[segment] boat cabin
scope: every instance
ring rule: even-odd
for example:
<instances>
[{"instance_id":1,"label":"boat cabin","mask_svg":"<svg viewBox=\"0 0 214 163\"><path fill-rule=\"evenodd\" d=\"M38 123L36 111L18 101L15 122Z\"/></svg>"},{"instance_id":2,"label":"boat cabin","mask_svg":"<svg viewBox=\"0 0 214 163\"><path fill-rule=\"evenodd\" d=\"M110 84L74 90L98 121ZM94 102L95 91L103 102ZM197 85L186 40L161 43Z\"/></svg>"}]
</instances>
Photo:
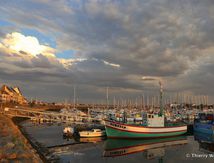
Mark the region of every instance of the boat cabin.
<instances>
[{"instance_id":1,"label":"boat cabin","mask_svg":"<svg viewBox=\"0 0 214 163\"><path fill-rule=\"evenodd\" d=\"M143 121L146 126L151 127L164 127L164 116L161 116L157 114L151 114L147 113L143 115Z\"/></svg>"}]
</instances>

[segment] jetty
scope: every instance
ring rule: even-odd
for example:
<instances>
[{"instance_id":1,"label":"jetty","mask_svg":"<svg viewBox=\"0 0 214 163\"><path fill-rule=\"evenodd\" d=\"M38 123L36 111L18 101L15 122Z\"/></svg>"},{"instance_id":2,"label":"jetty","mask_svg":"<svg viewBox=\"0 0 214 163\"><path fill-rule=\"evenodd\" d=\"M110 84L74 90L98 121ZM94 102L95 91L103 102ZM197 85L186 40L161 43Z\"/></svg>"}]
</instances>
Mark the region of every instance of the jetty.
<instances>
[{"instance_id":1,"label":"jetty","mask_svg":"<svg viewBox=\"0 0 214 163\"><path fill-rule=\"evenodd\" d=\"M69 114L57 112L49 111L41 111L30 109L16 108L12 108L6 107L0 109L0 113L6 115L13 117L22 117L27 118L40 122L49 122L68 123L75 123L92 122L93 120L98 121L99 121L99 119L90 117L91 116L86 115L82 116L73 114Z\"/></svg>"}]
</instances>

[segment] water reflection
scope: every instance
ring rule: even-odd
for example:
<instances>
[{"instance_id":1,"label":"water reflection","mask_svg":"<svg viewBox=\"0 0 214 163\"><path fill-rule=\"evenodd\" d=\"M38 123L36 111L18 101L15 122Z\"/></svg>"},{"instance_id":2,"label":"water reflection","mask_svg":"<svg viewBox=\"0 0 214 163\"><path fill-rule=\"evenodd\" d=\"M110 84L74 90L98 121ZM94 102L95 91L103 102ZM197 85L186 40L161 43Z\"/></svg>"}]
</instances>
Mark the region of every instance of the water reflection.
<instances>
[{"instance_id":1,"label":"water reflection","mask_svg":"<svg viewBox=\"0 0 214 163\"><path fill-rule=\"evenodd\" d=\"M162 162L162 160L165 154L165 147L179 145L183 145L188 143L186 136L181 136L177 137L165 138L157 139L137 140L114 139L109 139L105 142L103 156L106 157L115 157L127 155L140 152L144 152L145 157L146 159L150 159L159 158L159 162Z\"/></svg>"},{"instance_id":2,"label":"water reflection","mask_svg":"<svg viewBox=\"0 0 214 163\"><path fill-rule=\"evenodd\" d=\"M185 154L201 154L205 153L205 149L209 151L209 152L213 151L213 144L208 143L208 141L213 142L213 137L195 134L195 136L188 134L186 139L186 136L178 137L174 137L162 139L142 140L125 140L109 139L104 141L100 140L103 138L81 138L77 139L73 137L62 139L63 134L62 131L65 126L53 124L55 125L50 126L42 124L35 126L28 122L29 123L22 124L28 134L32 136L32 138L49 149L49 151L60 158L60 162L65 163L71 162L78 163L84 163L88 162L99 163L103 162L110 163L116 163L121 162L125 163L144 162L149 162L153 163L157 161L162 162L166 162L181 163L187 163L204 162L203 158L187 158ZM206 163L213 163L213 158L210 157L206 159ZM122 158L122 154L127 156L123 157ZM200 149L198 148L200 143ZM187 143L188 138L188 145Z\"/></svg>"},{"instance_id":3,"label":"water reflection","mask_svg":"<svg viewBox=\"0 0 214 163\"><path fill-rule=\"evenodd\" d=\"M94 137L90 138L75 138L75 141L85 143L96 143L104 141L106 138L104 137Z\"/></svg>"},{"instance_id":4,"label":"water reflection","mask_svg":"<svg viewBox=\"0 0 214 163\"><path fill-rule=\"evenodd\" d=\"M199 146L199 150L203 150L207 152L214 152L214 135L212 134L207 134L198 132L194 132L194 137L197 142L198 140Z\"/></svg>"}]
</instances>

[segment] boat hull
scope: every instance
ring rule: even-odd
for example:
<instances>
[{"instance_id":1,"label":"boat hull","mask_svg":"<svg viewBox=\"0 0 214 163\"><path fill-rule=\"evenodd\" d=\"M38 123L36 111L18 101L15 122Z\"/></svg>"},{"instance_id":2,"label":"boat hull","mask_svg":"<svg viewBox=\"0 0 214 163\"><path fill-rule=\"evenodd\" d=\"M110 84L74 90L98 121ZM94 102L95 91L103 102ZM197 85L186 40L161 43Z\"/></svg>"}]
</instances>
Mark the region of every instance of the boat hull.
<instances>
[{"instance_id":1,"label":"boat hull","mask_svg":"<svg viewBox=\"0 0 214 163\"><path fill-rule=\"evenodd\" d=\"M170 127L149 127L130 125L126 124L112 121L105 121L105 125L107 137L112 138L134 138L132 139L139 138L149 138L168 137L181 135L187 132L187 127L186 125L182 126Z\"/></svg>"},{"instance_id":2,"label":"boat hull","mask_svg":"<svg viewBox=\"0 0 214 163\"><path fill-rule=\"evenodd\" d=\"M106 134L103 130L103 132L96 133L92 132L81 132L79 133L80 137L85 138L91 138L98 137L102 137L106 135Z\"/></svg>"},{"instance_id":3,"label":"boat hull","mask_svg":"<svg viewBox=\"0 0 214 163\"><path fill-rule=\"evenodd\" d=\"M193 125L194 131L208 134L214 134L214 125L213 124L209 124L203 123L205 124L201 123L194 123L194 127Z\"/></svg>"}]
</instances>

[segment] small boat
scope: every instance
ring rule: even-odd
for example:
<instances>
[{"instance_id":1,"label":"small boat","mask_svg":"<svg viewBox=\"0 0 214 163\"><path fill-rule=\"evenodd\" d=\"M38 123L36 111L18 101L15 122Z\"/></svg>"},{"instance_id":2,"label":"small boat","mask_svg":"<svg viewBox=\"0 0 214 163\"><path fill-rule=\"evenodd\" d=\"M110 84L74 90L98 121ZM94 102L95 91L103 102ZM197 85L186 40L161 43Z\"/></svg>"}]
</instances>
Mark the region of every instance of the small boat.
<instances>
[{"instance_id":1,"label":"small boat","mask_svg":"<svg viewBox=\"0 0 214 163\"><path fill-rule=\"evenodd\" d=\"M63 136L64 136L68 137L73 136L74 132L74 128L70 127L65 127L63 130Z\"/></svg>"},{"instance_id":2,"label":"small boat","mask_svg":"<svg viewBox=\"0 0 214 163\"><path fill-rule=\"evenodd\" d=\"M123 122L118 121L110 119L105 120L105 124L106 132L108 138L124 138L122 139L130 138L134 139L135 138L152 138L165 137L176 136L181 135L187 132L187 125L182 123L166 123L165 121L165 117L162 105L162 86L160 82L160 112L161 113L157 114L151 113L153 114L146 113L143 115L143 119L142 124L131 123L131 124L127 122L125 113L124 111L124 115Z\"/></svg>"},{"instance_id":3,"label":"small boat","mask_svg":"<svg viewBox=\"0 0 214 163\"><path fill-rule=\"evenodd\" d=\"M212 113L199 113L198 116L198 118L194 120L194 126L193 124L194 131L208 134L214 134L214 114Z\"/></svg>"},{"instance_id":4,"label":"small boat","mask_svg":"<svg viewBox=\"0 0 214 163\"><path fill-rule=\"evenodd\" d=\"M90 131L83 131L79 132L79 136L82 137L89 137L87 138L92 137L99 137L106 136L106 132L104 130L98 129L93 129Z\"/></svg>"}]
</instances>

